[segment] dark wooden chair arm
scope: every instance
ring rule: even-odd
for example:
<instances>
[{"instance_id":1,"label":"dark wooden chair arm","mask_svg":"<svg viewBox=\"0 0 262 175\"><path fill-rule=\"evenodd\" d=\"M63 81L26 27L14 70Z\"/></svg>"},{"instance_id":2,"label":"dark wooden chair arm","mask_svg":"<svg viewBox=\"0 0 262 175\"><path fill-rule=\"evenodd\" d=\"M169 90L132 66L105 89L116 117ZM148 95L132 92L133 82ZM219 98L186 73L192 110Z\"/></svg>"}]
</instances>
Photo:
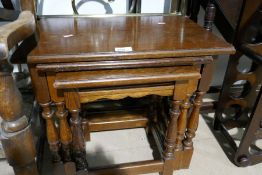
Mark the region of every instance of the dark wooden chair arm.
<instances>
[{"instance_id":1,"label":"dark wooden chair arm","mask_svg":"<svg viewBox=\"0 0 262 175\"><path fill-rule=\"evenodd\" d=\"M260 64L262 63L262 43L257 43L259 44L243 44L240 48L240 50L255 61Z\"/></svg>"},{"instance_id":2,"label":"dark wooden chair arm","mask_svg":"<svg viewBox=\"0 0 262 175\"><path fill-rule=\"evenodd\" d=\"M32 35L35 31L35 21L34 16L31 12L27 11L23 11L19 16L17 20L9 23L0 27L0 59L4 59L8 58L8 54L10 49L12 48L21 41L27 38Z\"/></svg>"}]
</instances>

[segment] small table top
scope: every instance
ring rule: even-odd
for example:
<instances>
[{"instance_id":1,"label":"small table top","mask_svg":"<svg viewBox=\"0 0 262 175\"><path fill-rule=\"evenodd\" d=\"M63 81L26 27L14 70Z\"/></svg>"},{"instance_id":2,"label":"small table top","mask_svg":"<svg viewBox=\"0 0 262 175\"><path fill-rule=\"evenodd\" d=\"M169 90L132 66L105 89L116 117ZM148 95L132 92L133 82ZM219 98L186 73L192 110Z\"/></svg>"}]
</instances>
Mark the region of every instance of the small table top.
<instances>
[{"instance_id":1,"label":"small table top","mask_svg":"<svg viewBox=\"0 0 262 175\"><path fill-rule=\"evenodd\" d=\"M92 61L121 60L129 59L152 58L182 57L189 56L199 56L229 54L234 53L234 48L222 39L217 37L192 21L182 16L170 16L156 15L154 16L123 16L95 17L59 17L41 18L38 23L40 36L37 47L31 52L28 58L28 63L48 63ZM133 51L121 52L114 50L117 48L123 49L123 47L131 47Z\"/></svg>"}]
</instances>

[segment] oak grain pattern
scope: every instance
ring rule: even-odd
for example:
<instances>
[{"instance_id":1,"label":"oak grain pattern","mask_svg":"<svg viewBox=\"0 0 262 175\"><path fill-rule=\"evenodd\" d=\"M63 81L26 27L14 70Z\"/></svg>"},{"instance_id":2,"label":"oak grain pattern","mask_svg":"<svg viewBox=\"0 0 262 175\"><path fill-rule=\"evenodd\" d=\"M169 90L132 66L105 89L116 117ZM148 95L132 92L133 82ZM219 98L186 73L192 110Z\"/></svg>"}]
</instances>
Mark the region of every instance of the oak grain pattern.
<instances>
[{"instance_id":1,"label":"oak grain pattern","mask_svg":"<svg viewBox=\"0 0 262 175\"><path fill-rule=\"evenodd\" d=\"M89 173L87 174L92 175L106 175L125 174L141 174L157 172L162 172L163 170L163 162L159 160L145 160L147 161L143 161L131 163L125 163L117 165L112 165L112 166L99 169L91 169Z\"/></svg>"},{"instance_id":2,"label":"oak grain pattern","mask_svg":"<svg viewBox=\"0 0 262 175\"><path fill-rule=\"evenodd\" d=\"M103 113L94 114L92 115L88 115L88 123L91 132L98 131L102 131L119 129L136 128L141 127L143 128L147 126L148 122L147 114L144 110L140 110L138 109L136 110L125 110L111 111L107 111Z\"/></svg>"},{"instance_id":3,"label":"oak grain pattern","mask_svg":"<svg viewBox=\"0 0 262 175\"><path fill-rule=\"evenodd\" d=\"M58 73L56 79L54 83L54 87L59 89L68 88L79 88L110 87L115 86L143 84L157 83L172 82L172 81L190 79L200 78L199 69L198 67L184 66L186 67L166 67L154 68L132 69L111 70L101 71L90 71L70 72Z\"/></svg>"},{"instance_id":4,"label":"oak grain pattern","mask_svg":"<svg viewBox=\"0 0 262 175\"><path fill-rule=\"evenodd\" d=\"M118 17L96 18L87 17L83 18L79 17L71 18L73 17L41 18L39 22L40 39L37 47L29 54L28 63L49 63L89 61L121 60L132 59L154 58L210 55L229 54L234 52L233 47L211 33L202 28L190 20L180 16L116 16ZM132 47L133 52L115 52L115 47Z\"/></svg>"},{"instance_id":5,"label":"oak grain pattern","mask_svg":"<svg viewBox=\"0 0 262 175\"><path fill-rule=\"evenodd\" d=\"M171 96L173 94L174 86L175 85L154 85L156 86L138 87L140 86L134 87L118 88L99 90L95 90L80 92L79 93L81 103L93 102L94 101L101 99L108 99L115 100L122 99L128 97L137 98L144 97L148 95L150 95Z\"/></svg>"},{"instance_id":6,"label":"oak grain pattern","mask_svg":"<svg viewBox=\"0 0 262 175\"><path fill-rule=\"evenodd\" d=\"M119 60L109 61L94 61L84 62L62 63L57 63L41 64L37 64L36 68L41 72L62 72L77 71L82 70L80 71L101 70L119 69L130 68L140 68L161 67L179 66L188 65L186 66L193 65L200 65L209 63L213 61L213 58L209 56L204 56L202 57L184 57L183 59L171 58L149 59L127 60L123 61Z\"/></svg>"}]
</instances>

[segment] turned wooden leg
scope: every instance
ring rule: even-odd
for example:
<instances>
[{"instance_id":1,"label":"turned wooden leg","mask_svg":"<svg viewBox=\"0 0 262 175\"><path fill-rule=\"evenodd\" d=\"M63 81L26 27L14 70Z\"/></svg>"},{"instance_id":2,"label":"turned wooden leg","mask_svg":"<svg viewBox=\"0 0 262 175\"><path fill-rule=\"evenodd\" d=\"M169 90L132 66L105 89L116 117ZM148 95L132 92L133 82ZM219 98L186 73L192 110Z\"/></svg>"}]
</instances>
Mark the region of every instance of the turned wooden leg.
<instances>
[{"instance_id":1,"label":"turned wooden leg","mask_svg":"<svg viewBox=\"0 0 262 175\"><path fill-rule=\"evenodd\" d=\"M190 85L188 81L179 81L181 82L176 82L170 112L170 121L167 128L165 142L165 149L163 154L164 158L164 164L163 175L169 175L173 174L174 167L173 167L175 160L175 154L176 142L181 142L179 138L178 141L177 140L177 135L178 131L177 127L178 123L178 117L180 116L180 122L184 122L183 123L179 123L180 124L179 128L181 132L182 131L186 122L185 120L186 114L186 109L188 109L188 98L190 98L186 95L188 94L188 89L192 89L194 88L190 88ZM182 111L181 116L180 113L180 108L183 101L184 101L182 108Z\"/></svg>"},{"instance_id":2,"label":"turned wooden leg","mask_svg":"<svg viewBox=\"0 0 262 175\"><path fill-rule=\"evenodd\" d=\"M77 169L80 170L87 170L88 167L86 157L85 144L83 131L81 127L81 119L79 116L79 110L71 110L70 112L72 117L70 121L71 126L72 130L73 138L72 146L73 158L76 164Z\"/></svg>"},{"instance_id":3,"label":"turned wooden leg","mask_svg":"<svg viewBox=\"0 0 262 175\"><path fill-rule=\"evenodd\" d=\"M190 108L190 104L189 102L191 95L192 94L188 94L186 98L186 101L185 99L181 106L181 113L178 119L178 124L177 135L177 139L175 149L175 151L182 151L183 149L183 145L182 141L183 141L186 129L187 123L187 117L188 109Z\"/></svg>"},{"instance_id":4,"label":"turned wooden leg","mask_svg":"<svg viewBox=\"0 0 262 175\"><path fill-rule=\"evenodd\" d=\"M83 132L82 125L81 117L79 116L80 108L80 101L79 96L76 90L69 90L64 93L65 98L66 106L69 111L71 115L71 117L70 121L72 133L72 157L76 165L77 170L86 170L87 172L88 166L88 162L87 164L85 145L85 140Z\"/></svg>"},{"instance_id":5,"label":"turned wooden leg","mask_svg":"<svg viewBox=\"0 0 262 175\"><path fill-rule=\"evenodd\" d=\"M7 159L9 163L13 168L16 175L38 175L38 173L35 160L36 154L35 146L33 141L33 137L30 125L27 118L24 114L22 104L22 98L20 93L16 86L11 74L12 73L6 72L0 72L0 115L3 120L1 126L1 140Z\"/></svg>"},{"instance_id":6,"label":"turned wooden leg","mask_svg":"<svg viewBox=\"0 0 262 175\"><path fill-rule=\"evenodd\" d=\"M90 131L87 117L85 116L86 117L82 117L82 121L81 124L82 122L82 127L84 135L85 141L90 141Z\"/></svg>"},{"instance_id":7,"label":"turned wooden leg","mask_svg":"<svg viewBox=\"0 0 262 175\"><path fill-rule=\"evenodd\" d=\"M189 119L187 127L186 138L183 143L184 143L184 149L193 149L193 139L195 136L196 131L198 127L200 110L202 103L203 97L208 89L211 82L214 69L214 63L213 62L203 66L201 71L202 75L202 76L199 82L198 89L196 93L196 97L194 101L193 109Z\"/></svg>"},{"instance_id":8,"label":"turned wooden leg","mask_svg":"<svg viewBox=\"0 0 262 175\"><path fill-rule=\"evenodd\" d=\"M177 121L178 117L180 114L180 107L181 101L175 100L173 100L172 103L172 107L170 111L170 121L168 126L166 135L165 142L164 158L165 161L164 166L163 175L171 175L173 172L173 162L175 158L174 156L174 152L177 134Z\"/></svg>"},{"instance_id":9,"label":"turned wooden leg","mask_svg":"<svg viewBox=\"0 0 262 175\"><path fill-rule=\"evenodd\" d=\"M60 139L62 150L62 157L64 162L70 162L71 160L70 146L72 141L72 135L71 130L70 128L67 120L68 112L69 111L65 110L65 106L63 102L58 102L60 103L56 103L57 111L56 110L56 115L59 119L59 128Z\"/></svg>"},{"instance_id":10,"label":"turned wooden leg","mask_svg":"<svg viewBox=\"0 0 262 175\"><path fill-rule=\"evenodd\" d=\"M193 110L191 114L188 122L186 134L186 138L183 143L184 143L184 148L187 149L193 149L193 141L192 141L195 136L195 133L198 127L199 119L200 108L201 108L203 96L204 96L205 92L198 92L197 91L196 96L194 103Z\"/></svg>"},{"instance_id":11,"label":"turned wooden leg","mask_svg":"<svg viewBox=\"0 0 262 175\"><path fill-rule=\"evenodd\" d=\"M60 162L61 160L61 158L59 154L59 148L60 146L58 136L57 129L53 120L54 112L51 108L50 106L51 102L49 103L41 104L40 102L40 105L42 108L43 109L42 116L46 121L46 126L47 138L49 145L50 150L52 155L52 158L53 162Z\"/></svg>"},{"instance_id":12,"label":"turned wooden leg","mask_svg":"<svg viewBox=\"0 0 262 175\"><path fill-rule=\"evenodd\" d=\"M213 1L215 0L209 0L209 1L206 8L204 22L204 28L206 28L206 30L212 31L214 21L216 12L216 8Z\"/></svg>"}]
</instances>

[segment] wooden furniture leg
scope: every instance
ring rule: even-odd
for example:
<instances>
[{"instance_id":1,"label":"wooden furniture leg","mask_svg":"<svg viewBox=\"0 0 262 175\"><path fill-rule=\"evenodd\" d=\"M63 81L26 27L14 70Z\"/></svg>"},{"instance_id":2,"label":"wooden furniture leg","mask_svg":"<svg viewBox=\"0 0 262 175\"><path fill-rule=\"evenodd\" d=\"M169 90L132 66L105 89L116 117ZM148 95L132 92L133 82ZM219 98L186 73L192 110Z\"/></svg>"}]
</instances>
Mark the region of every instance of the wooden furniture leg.
<instances>
[{"instance_id":1,"label":"wooden furniture leg","mask_svg":"<svg viewBox=\"0 0 262 175\"><path fill-rule=\"evenodd\" d=\"M76 90L68 90L64 92L64 94L65 100L67 109L68 109L71 115L70 124L71 124L72 136L72 155L73 159L76 164L77 171L78 170L86 170L87 172L88 165L86 157L85 142L84 135L82 127L81 116L80 118L79 114L81 107L79 95Z\"/></svg>"},{"instance_id":2,"label":"wooden furniture leg","mask_svg":"<svg viewBox=\"0 0 262 175\"><path fill-rule=\"evenodd\" d=\"M72 140L72 135L67 119L68 115L68 111L65 108L64 102L58 102L57 104L56 102L57 112L56 110L56 115L59 119L59 133L61 145L62 151L62 158L64 162L70 162L71 160L71 155L70 148Z\"/></svg>"},{"instance_id":3,"label":"wooden furniture leg","mask_svg":"<svg viewBox=\"0 0 262 175\"><path fill-rule=\"evenodd\" d=\"M54 122L53 118L54 116L54 112L51 108L51 102L47 103L40 103L40 105L42 108L43 109L42 116L46 121L46 126L47 138L49 145L50 150L52 155L52 158L53 162L60 162L61 160L61 158L59 154L59 148L60 146L58 136L57 129Z\"/></svg>"},{"instance_id":4,"label":"wooden furniture leg","mask_svg":"<svg viewBox=\"0 0 262 175\"><path fill-rule=\"evenodd\" d=\"M174 151L177 134L177 120L180 113L179 106L180 108L181 101L175 100L173 100L172 104L172 108L170 111L170 118L171 116L170 122L168 126L165 142L165 146L164 155L163 153L165 163L164 164L163 175L169 175L173 173L173 162L175 158L174 155Z\"/></svg>"},{"instance_id":5,"label":"wooden furniture leg","mask_svg":"<svg viewBox=\"0 0 262 175\"><path fill-rule=\"evenodd\" d=\"M59 120L59 138L61 145L61 157L63 161L64 162L68 162L72 161L71 156L71 152L72 134L67 118L68 116L68 110L65 109L65 107L64 98L61 98L58 93L53 87L53 83L55 76L54 74L50 73L46 73L47 77L47 82L49 89L51 101L52 101L55 103L56 107L56 116Z\"/></svg>"},{"instance_id":6,"label":"wooden furniture leg","mask_svg":"<svg viewBox=\"0 0 262 175\"><path fill-rule=\"evenodd\" d=\"M189 102L191 95L192 94L187 94L187 96L185 100L183 102L181 106L181 113L178 119L178 124L177 135L177 139L175 149L175 151L182 151L183 149L183 144L182 142L184 138L184 136L186 129L187 121L187 117L188 109L190 108L190 104Z\"/></svg>"},{"instance_id":7,"label":"wooden furniture leg","mask_svg":"<svg viewBox=\"0 0 262 175\"><path fill-rule=\"evenodd\" d=\"M196 96L194 100L193 109L190 116L188 120L186 135L186 137L184 141L183 142L185 151L186 151L189 156L187 157L192 157L193 151L193 138L195 137L196 133L198 127L200 110L202 103L203 97L209 88L210 83L211 83L214 65L215 64L211 63L203 66L202 71L202 77L199 82L198 89L196 93ZM188 159L191 160L191 159L192 158Z\"/></svg>"},{"instance_id":8,"label":"wooden furniture leg","mask_svg":"<svg viewBox=\"0 0 262 175\"><path fill-rule=\"evenodd\" d=\"M189 108L191 107L191 100L190 100L193 93L196 91L198 83L198 80L190 80L187 85L188 86L183 88L184 92L180 92L181 99L183 99L182 102L181 106L180 108L181 112L179 116L178 121L177 137L176 144L174 152L176 158L173 164L175 170L183 168L188 168L188 167L190 164L191 159L191 155L189 153L189 156L185 156L187 151L185 151L183 140L185 139L186 131L187 131L188 119Z\"/></svg>"},{"instance_id":9,"label":"wooden furniture leg","mask_svg":"<svg viewBox=\"0 0 262 175\"><path fill-rule=\"evenodd\" d=\"M172 106L170 110L170 121L168 125L165 141L165 148L163 156L164 156L164 162L165 160L163 171L163 175L168 175L173 174L173 170L174 170L173 166L175 158L174 153L175 148L179 149L181 145L180 143L182 139L177 139L177 135L181 138L181 133L183 129L184 131L184 125L180 122L185 123L184 118L185 120L186 112L185 110L188 108L187 102L188 100L187 90L188 86L188 81L179 81L181 82L176 82L172 102ZM178 125L177 121L179 116L179 120L180 124L178 129ZM184 100L184 102L182 106L182 113L180 110L181 105Z\"/></svg>"},{"instance_id":10,"label":"wooden furniture leg","mask_svg":"<svg viewBox=\"0 0 262 175\"><path fill-rule=\"evenodd\" d=\"M0 115L3 120L1 126L1 140L7 159L9 163L13 168L16 175L38 175L37 167L35 160L36 154L35 145L33 141L33 137L30 124L29 125L28 120L23 111L22 102L22 97L16 85L10 72L0 72Z\"/></svg>"},{"instance_id":11,"label":"wooden furniture leg","mask_svg":"<svg viewBox=\"0 0 262 175\"><path fill-rule=\"evenodd\" d=\"M198 127L199 119L200 108L201 108L203 96L204 96L205 92L198 92L197 91L196 96L193 106L193 110L190 116L187 129L186 136L186 140L184 141L185 149L193 149L193 138L194 138L196 134L195 134Z\"/></svg>"},{"instance_id":12,"label":"wooden furniture leg","mask_svg":"<svg viewBox=\"0 0 262 175\"><path fill-rule=\"evenodd\" d=\"M60 143L59 140L57 129L54 122L53 118L54 116L54 112L51 108L51 100L49 94L48 86L46 78L44 73L39 73L36 69L34 65L29 65L30 74L31 74L32 83L36 97L37 100L43 111L42 113L42 117L44 118L46 122L46 126L47 138L49 144L49 148L51 152L52 156L52 161L55 162L59 162L61 161L61 157L59 154Z\"/></svg>"}]
</instances>

